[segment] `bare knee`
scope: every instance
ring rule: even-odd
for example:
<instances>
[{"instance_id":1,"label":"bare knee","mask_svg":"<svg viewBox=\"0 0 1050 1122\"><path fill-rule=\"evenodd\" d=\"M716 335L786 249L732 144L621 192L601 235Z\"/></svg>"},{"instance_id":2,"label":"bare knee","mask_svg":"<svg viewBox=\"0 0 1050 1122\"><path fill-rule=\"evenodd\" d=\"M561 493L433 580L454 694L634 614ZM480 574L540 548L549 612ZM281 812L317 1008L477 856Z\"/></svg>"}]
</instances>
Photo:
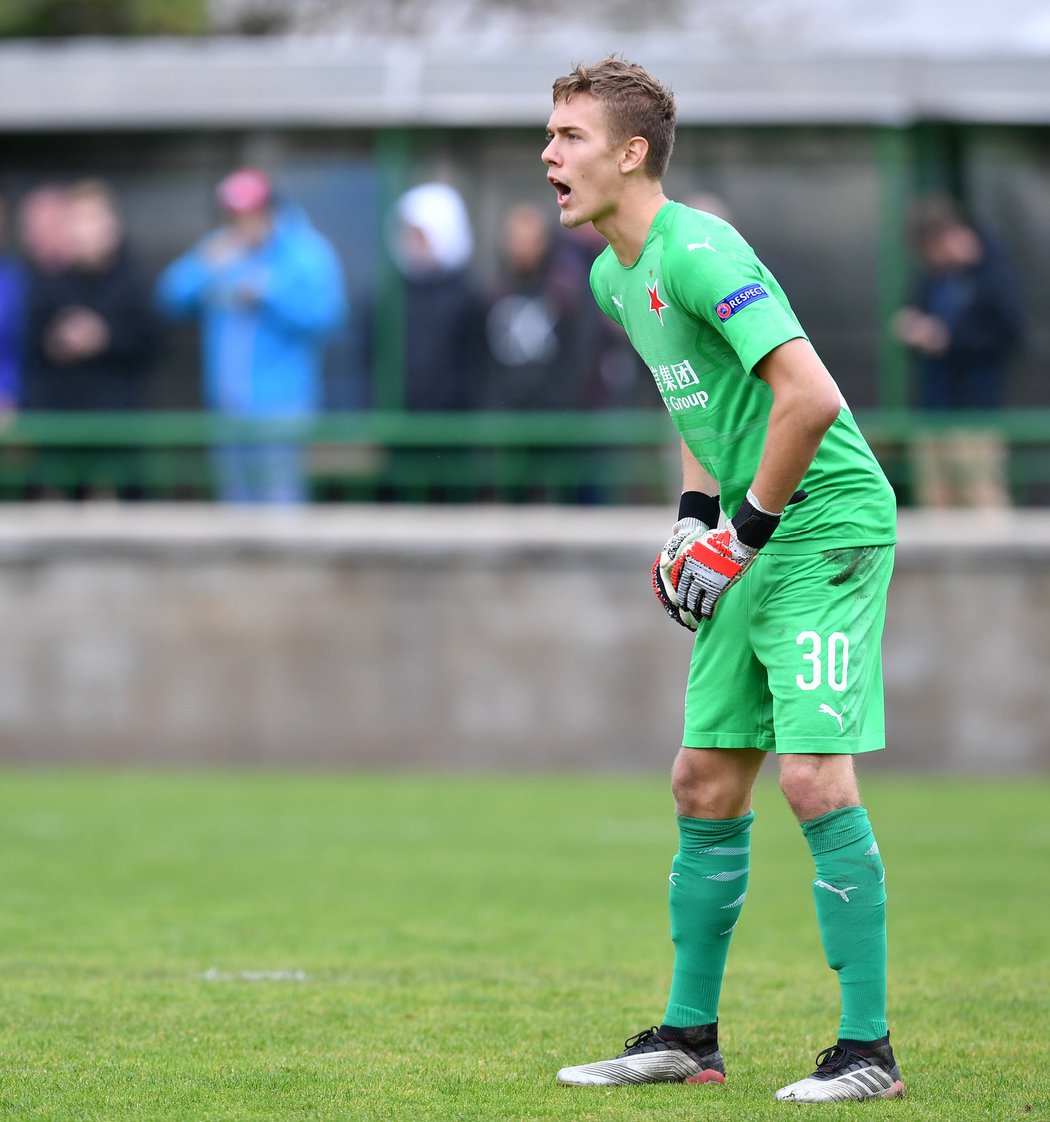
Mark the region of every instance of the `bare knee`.
<instances>
[{"instance_id":1,"label":"bare knee","mask_svg":"<svg viewBox=\"0 0 1050 1122\"><path fill-rule=\"evenodd\" d=\"M708 819L724 819L742 816L750 810L752 787L766 753L752 749L731 750L682 748L676 759L672 771L672 790L678 816Z\"/></svg>"},{"instance_id":2,"label":"bare knee","mask_svg":"<svg viewBox=\"0 0 1050 1122\"><path fill-rule=\"evenodd\" d=\"M843 807L860 805L860 799L851 756L837 755L785 755L780 757L780 788L800 823L808 821Z\"/></svg>"}]
</instances>

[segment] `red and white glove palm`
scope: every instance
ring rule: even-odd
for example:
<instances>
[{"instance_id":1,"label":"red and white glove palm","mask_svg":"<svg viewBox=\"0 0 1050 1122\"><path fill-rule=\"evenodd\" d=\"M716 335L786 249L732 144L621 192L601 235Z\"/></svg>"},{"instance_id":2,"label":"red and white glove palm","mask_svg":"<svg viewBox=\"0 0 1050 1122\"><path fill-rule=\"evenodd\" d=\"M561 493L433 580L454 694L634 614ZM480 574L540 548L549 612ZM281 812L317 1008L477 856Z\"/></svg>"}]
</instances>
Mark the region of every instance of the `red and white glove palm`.
<instances>
[{"instance_id":1,"label":"red and white glove palm","mask_svg":"<svg viewBox=\"0 0 1050 1122\"><path fill-rule=\"evenodd\" d=\"M679 545L669 576L678 612L683 620L687 617L695 621L712 618L718 601L725 592L740 580L775 531L781 520L781 514L768 512L761 506L749 490L737 513L722 530L710 529L693 536ZM798 491L791 501L800 501L806 494Z\"/></svg>"},{"instance_id":2,"label":"red and white glove palm","mask_svg":"<svg viewBox=\"0 0 1050 1122\"><path fill-rule=\"evenodd\" d=\"M757 555L759 550L740 541L735 525L731 521L724 530L708 530L679 551L671 572L671 582L675 591L678 609L694 619L708 619L712 617L719 598L742 577Z\"/></svg>"},{"instance_id":3,"label":"red and white glove palm","mask_svg":"<svg viewBox=\"0 0 1050 1122\"><path fill-rule=\"evenodd\" d=\"M676 622L692 631L697 631L698 621L691 613L682 609L672 576L673 571L681 553L709 531L709 526L698 518L686 517L675 523L672 533L652 567L652 584L655 594L669 616Z\"/></svg>"}]
</instances>

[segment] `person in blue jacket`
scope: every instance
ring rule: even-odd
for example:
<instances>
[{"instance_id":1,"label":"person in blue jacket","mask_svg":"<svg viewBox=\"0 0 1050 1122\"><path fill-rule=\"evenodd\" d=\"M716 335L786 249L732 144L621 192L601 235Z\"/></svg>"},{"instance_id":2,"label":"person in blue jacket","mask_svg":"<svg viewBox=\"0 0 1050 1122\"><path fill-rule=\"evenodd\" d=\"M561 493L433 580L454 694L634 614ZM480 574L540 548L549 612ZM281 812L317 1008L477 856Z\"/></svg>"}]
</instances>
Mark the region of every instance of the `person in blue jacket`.
<instances>
[{"instance_id":1,"label":"person in blue jacket","mask_svg":"<svg viewBox=\"0 0 1050 1122\"><path fill-rule=\"evenodd\" d=\"M158 301L162 311L174 318L198 317L202 328L204 404L224 417L257 419L273 423L265 434L242 442L224 441L215 458L219 495L227 502L301 503L308 491L303 449L294 436L322 406L324 345L346 321L347 303L344 279L336 253L299 208L275 199L270 179L256 168L243 168L224 178L217 188L217 200L228 221L165 269L158 281Z\"/></svg>"},{"instance_id":2,"label":"person in blue jacket","mask_svg":"<svg viewBox=\"0 0 1050 1122\"><path fill-rule=\"evenodd\" d=\"M22 265L7 248L8 208L6 198L0 193L0 418L14 412L18 402L21 378L22 350L27 280Z\"/></svg>"}]
</instances>

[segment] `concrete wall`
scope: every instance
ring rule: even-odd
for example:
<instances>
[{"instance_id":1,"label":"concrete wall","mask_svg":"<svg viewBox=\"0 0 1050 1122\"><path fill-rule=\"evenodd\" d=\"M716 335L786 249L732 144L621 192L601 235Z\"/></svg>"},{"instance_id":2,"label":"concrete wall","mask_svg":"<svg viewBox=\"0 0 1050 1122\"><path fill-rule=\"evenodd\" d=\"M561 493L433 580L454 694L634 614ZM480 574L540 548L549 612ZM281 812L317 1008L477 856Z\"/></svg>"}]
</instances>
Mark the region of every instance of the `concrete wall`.
<instances>
[{"instance_id":1,"label":"concrete wall","mask_svg":"<svg viewBox=\"0 0 1050 1122\"><path fill-rule=\"evenodd\" d=\"M340 508L288 514L192 508L40 507L10 509L0 521L0 761L26 763L279 764L496 768L664 769L676 748L690 637L661 615L648 587L648 565L667 532L666 510ZM995 773L1046 770L1050 757L1050 514L1027 512L995 519L965 517L904 516L885 644L890 751L869 758L866 766Z\"/></svg>"}]
</instances>

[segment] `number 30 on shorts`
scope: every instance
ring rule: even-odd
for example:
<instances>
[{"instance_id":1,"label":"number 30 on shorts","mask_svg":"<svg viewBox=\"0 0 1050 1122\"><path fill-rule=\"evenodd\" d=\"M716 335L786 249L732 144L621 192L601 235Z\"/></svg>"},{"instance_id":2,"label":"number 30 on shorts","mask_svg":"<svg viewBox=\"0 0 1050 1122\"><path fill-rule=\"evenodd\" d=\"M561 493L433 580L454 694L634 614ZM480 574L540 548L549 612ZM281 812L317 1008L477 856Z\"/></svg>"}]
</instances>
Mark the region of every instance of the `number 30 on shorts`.
<instances>
[{"instance_id":1,"label":"number 30 on shorts","mask_svg":"<svg viewBox=\"0 0 1050 1122\"><path fill-rule=\"evenodd\" d=\"M826 681L827 686L835 692L843 692L847 686L849 638L842 632L833 632L824 639L818 632L807 630L799 633L796 639L796 645L809 648L802 653L803 660L809 664L808 674L796 674L796 683L799 689L807 691L816 690Z\"/></svg>"}]
</instances>

